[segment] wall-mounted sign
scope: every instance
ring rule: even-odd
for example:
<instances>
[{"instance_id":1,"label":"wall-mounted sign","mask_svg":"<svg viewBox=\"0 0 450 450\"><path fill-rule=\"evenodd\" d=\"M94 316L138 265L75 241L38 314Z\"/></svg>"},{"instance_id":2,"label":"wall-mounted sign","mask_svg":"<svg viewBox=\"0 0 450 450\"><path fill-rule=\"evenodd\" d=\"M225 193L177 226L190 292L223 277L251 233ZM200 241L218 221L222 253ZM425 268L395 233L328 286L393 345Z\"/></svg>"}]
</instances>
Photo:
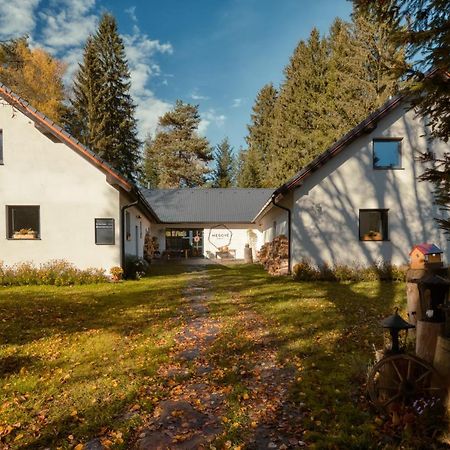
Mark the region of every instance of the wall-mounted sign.
<instances>
[{"instance_id":1,"label":"wall-mounted sign","mask_svg":"<svg viewBox=\"0 0 450 450\"><path fill-rule=\"evenodd\" d=\"M114 219L110 218L96 218L95 221L95 243L98 245L115 245L115 240Z\"/></svg>"},{"instance_id":2,"label":"wall-mounted sign","mask_svg":"<svg viewBox=\"0 0 450 450\"><path fill-rule=\"evenodd\" d=\"M208 237L208 241L216 248L219 249L222 247L229 246L232 238L232 234L231 230L226 227L223 223L222 225L217 225L210 229Z\"/></svg>"}]
</instances>

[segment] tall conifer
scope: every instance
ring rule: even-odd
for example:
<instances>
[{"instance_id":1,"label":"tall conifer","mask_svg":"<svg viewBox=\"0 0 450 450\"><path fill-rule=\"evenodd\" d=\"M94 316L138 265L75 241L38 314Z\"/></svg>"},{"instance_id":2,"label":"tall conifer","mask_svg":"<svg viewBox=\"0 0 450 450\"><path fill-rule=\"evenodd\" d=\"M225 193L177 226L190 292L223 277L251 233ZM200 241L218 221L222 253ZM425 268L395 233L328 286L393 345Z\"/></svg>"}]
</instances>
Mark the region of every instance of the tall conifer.
<instances>
[{"instance_id":1,"label":"tall conifer","mask_svg":"<svg viewBox=\"0 0 450 450\"><path fill-rule=\"evenodd\" d=\"M169 188L202 186L205 182L206 175L210 172L207 163L212 160L211 149L207 139L198 135L198 127L200 123L200 116L196 105L187 104L177 99L175 107L159 118L158 130L154 139L146 147L146 170L151 170L149 176L158 183L158 188Z\"/></svg>"},{"instance_id":2,"label":"tall conifer","mask_svg":"<svg viewBox=\"0 0 450 450\"><path fill-rule=\"evenodd\" d=\"M246 171L245 164L252 164L257 160L257 165L259 184L251 187L268 187L269 183L267 174L268 170L268 166L270 159L270 142L273 131L274 115L274 110L277 97L277 91L272 84L266 84L258 93L252 110L251 119L251 123L248 127L248 135L246 139L248 147L254 153L254 157L246 158L243 169Z\"/></svg>"},{"instance_id":3,"label":"tall conifer","mask_svg":"<svg viewBox=\"0 0 450 450\"><path fill-rule=\"evenodd\" d=\"M83 62L80 66L74 84L74 97L72 103L72 110L68 117L68 127L83 142L88 145L102 158L125 175L133 179L138 176L140 154L139 149L140 143L137 137L136 120L134 116L135 106L130 95L130 74L125 56L124 44L118 33L116 21L111 14L106 13L101 18L97 32L86 43Z\"/></svg>"},{"instance_id":4,"label":"tall conifer","mask_svg":"<svg viewBox=\"0 0 450 450\"><path fill-rule=\"evenodd\" d=\"M234 172L235 168L235 164L232 149L229 143L228 138L224 138L216 147L214 154L215 166L212 175L212 187L217 188L224 188L233 187L235 176Z\"/></svg>"}]
</instances>

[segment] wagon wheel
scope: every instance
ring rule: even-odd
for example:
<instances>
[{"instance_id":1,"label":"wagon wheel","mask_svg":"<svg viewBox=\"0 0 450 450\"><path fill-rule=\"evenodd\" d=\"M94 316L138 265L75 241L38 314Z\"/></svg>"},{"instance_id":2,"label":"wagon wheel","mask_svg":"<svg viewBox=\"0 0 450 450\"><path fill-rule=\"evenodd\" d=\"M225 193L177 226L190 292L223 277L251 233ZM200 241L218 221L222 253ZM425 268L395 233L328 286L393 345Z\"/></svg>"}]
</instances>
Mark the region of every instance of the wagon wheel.
<instances>
[{"instance_id":1,"label":"wagon wheel","mask_svg":"<svg viewBox=\"0 0 450 450\"><path fill-rule=\"evenodd\" d=\"M367 388L371 399L374 404L381 408L386 408L396 404L405 407L413 406L414 401L430 401L430 403L438 399L443 399L447 392L442 379L438 372L426 361L414 356L407 354L396 354L382 359L374 366L368 376L368 384Z\"/></svg>"}]
</instances>

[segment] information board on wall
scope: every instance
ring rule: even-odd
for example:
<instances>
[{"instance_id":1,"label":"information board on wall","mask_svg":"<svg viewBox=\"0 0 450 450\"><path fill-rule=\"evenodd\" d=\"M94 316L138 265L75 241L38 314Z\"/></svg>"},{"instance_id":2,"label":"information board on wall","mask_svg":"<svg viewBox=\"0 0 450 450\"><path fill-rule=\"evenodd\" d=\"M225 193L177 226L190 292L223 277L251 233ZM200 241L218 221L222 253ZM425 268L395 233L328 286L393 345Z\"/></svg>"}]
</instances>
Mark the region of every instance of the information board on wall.
<instances>
[{"instance_id":1,"label":"information board on wall","mask_svg":"<svg viewBox=\"0 0 450 450\"><path fill-rule=\"evenodd\" d=\"M114 219L110 218L102 218L100 219L95 219L95 243L99 245L115 245L115 232Z\"/></svg>"}]
</instances>

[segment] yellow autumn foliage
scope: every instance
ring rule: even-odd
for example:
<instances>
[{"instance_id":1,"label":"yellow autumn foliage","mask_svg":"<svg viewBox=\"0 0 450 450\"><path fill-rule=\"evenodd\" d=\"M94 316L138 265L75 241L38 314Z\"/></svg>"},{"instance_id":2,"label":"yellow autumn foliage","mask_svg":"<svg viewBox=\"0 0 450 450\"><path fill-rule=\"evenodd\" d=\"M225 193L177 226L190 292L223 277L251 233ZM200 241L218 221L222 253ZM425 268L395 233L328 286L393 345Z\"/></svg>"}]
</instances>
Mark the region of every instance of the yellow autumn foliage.
<instances>
[{"instance_id":1,"label":"yellow autumn foliage","mask_svg":"<svg viewBox=\"0 0 450 450\"><path fill-rule=\"evenodd\" d=\"M26 41L22 40L17 42L14 51L14 60L0 66L0 81L30 103L34 107L55 121L59 121L62 113L62 102L64 98L64 89L62 78L66 69L66 65L60 61L54 58L47 52L40 48L30 49Z\"/></svg>"}]
</instances>

